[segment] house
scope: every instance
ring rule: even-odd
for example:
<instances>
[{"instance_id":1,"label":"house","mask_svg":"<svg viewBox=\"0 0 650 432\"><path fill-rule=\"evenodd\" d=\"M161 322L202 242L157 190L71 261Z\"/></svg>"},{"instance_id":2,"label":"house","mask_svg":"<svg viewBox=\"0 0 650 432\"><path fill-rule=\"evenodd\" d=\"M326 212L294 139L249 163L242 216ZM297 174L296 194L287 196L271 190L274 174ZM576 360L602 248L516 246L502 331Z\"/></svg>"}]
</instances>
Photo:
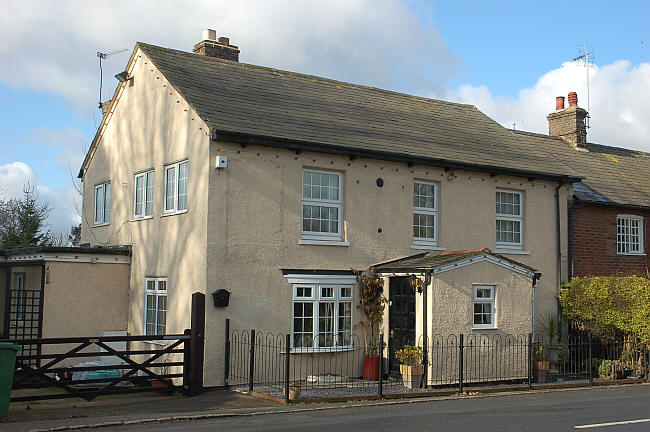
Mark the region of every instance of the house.
<instances>
[{"instance_id":1,"label":"house","mask_svg":"<svg viewBox=\"0 0 650 432\"><path fill-rule=\"evenodd\" d=\"M0 250L0 329L3 339L29 339L55 337L94 336L106 331L127 331L128 286L130 274L130 251L128 247L35 247ZM39 345L22 344L22 355L41 354Z\"/></svg>"},{"instance_id":2,"label":"house","mask_svg":"<svg viewBox=\"0 0 650 432\"><path fill-rule=\"evenodd\" d=\"M526 138L502 127L472 106L429 99L239 62L239 48L208 30L191 53L137 43L80 170L84 191L81 242L99 246L128 245L131 249L127 326L129 333L154 335L178 332L188 327L191 292L230 292L228 307L206 307L205 386L223 385L225 318L233 328L292 334L292 352L312 356L333 348L345 349L360 320L358 287L352 269L366 269L371 265L420 254L428 259L446 251L480 250L486 258L443 275L433 292L455 289L452 280L465 281L451 306L471 325L456 332L530 332L532 328L532 284L536 281L535 308L556 313L558 285L567 278L567 201L580 174ZM420 292L395 290L403 275L388 273L387 296L392 303L399 295L409 314L428 323L427 333L436 334L433 306L425 318L415 306ZM504 256L517 267L507 269L494 262ZM387 318L387 334L404 326ZM410 320L406 329L413 332L416 320Z\"/></svg>"},{"instance_id":3,"label":"house","mask_svg":"<svg viewBox=\"0 0 650 432\"><path fill-rule=\"evenodd\" d=\"M573 92L568 94L569 106L564 108L564 97L557 97L556 111L548 115L549 135L516 132L554 155L558 160L584 175L582 182L574 184L573 193L568 200L569 250L569 277L596 276L619 274L634 274L650 278L648 253L650 243L650 154L639 151L587 142L586 111L578 106L577 94Z\"/></svg>"}]
</instances>

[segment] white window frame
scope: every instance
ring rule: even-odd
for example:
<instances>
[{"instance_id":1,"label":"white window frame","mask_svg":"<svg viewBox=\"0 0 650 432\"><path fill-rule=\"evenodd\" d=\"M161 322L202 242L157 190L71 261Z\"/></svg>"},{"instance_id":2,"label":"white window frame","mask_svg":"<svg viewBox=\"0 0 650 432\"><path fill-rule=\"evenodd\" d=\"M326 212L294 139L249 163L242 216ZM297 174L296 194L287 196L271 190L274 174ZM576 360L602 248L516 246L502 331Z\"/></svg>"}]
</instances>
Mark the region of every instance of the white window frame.
<instances>
[{"instance_id":1,"label":"white window frame","mask_svg":"<svg viewBox=\"0 0 650 432\"><path fill-rule=\"evenodd\" d=\"M413 204L413 217L417 214L433 216L434 232L433 238L419 237L413 236L413 247L437 247L438 243L438 183L419 180L414 180L414 188L416 184L432 185L434 194L433 199L433 208L423 207L417 207ZM413 189L412 198L415 192ZM413 222L411 227L413 231Z\"/></svg>"},{"instance_id":2,"label":"white window frame","mask_svg":"<svg viewBox=\"0 0 650 432\"><path fill-rule=\"evenodd\" d=\"M344 188L343 181L344 179L342 174L337 172L311 169L303 169L301 173L301 209L300 213L301 217L301 239L310 242L322 242L325 244L329 242L339 243L343 242L343 200ZM339 176L339 193L338 200L332 200L305 198L304 193L304 174L305 172ZM337 233L327 233L304 230L304 205L313 205L338 209L338 216ZM305 243L309 245L314 243Z\"/></svg>"},{"instance_id":3,"label":"white window frame","mask_svg":"<svg viewBox=\"0 0 650 432\"><path fill-rule=\"evenodd\" d=\"M354 348L354 302L356 279L352 276L318 275L291 275L286 277L292 285L291 320L291 351L297 353L329 352L350 350ZM294 307L295 303L312 303L312 335L313 347L294 347L295 325ZM319 323L319 303L334 303L333 322L334 345L330 346L319 347L320 332ZM350 337L349 344L342 344L339 339L339 313L342 303L350 303ZM298 288L311 288L311 296L298 296ZM333 296L323 297L322 288L333 288ZM342 289L350 289L350 297L342 296Z\"/></svg>"},{"instance_id":4,"label":"white window frame","mask_svg":"<svg viewBox=\"0 0 650 432\"><path fill-rule=\"evenodd\" d=\"M168 295L169 286L166 277L146 277L145 280L144 293L143 334L154 336L163 336L166 334L167 324L167 317L169 308ZM148 302L148 296L152 295L156 298L155 313L155 333L148 332L147 312ZM165 297L166 302L165 313L165 333L158 333L158 329L159 323L158 318L158 303L160 297ZM155 286L155 289L148 289L149 282L154 282ZM160 282L164 282L165 286L164 290L159 289Z\"/></svg>"},{"instance_id":5,"label":"white window frame","mask_svg":"<svg viewBox=\"0 0 650 432\"><path fill-rule=\"evenodd\" d=\"M134 184L134 200L133 204L134 214L134 219L148 219L153 217L153 211L155 191L155 171L152 169L135 175ZM137 209L138 202L137 199L138 190L137 185L140 178L143 186L142 191L141 211L138 214ZM150 214L147 214L147 203L151 202ZM150 178L152 185L151 191L149 191L148 185Z\"/></svg>"},{"instance_id":6,"label":"white window frame","mask_svg":"<svg viewBox=\"0 0 650 432\"><path fill-rule=\"evenodd\" d=\"M508 249L519 250L523 249L524 231L524 199L523 192L511 190L497 189L495 193L495 210L496 208L496 193L506 193L520 196L519 197L519 205L520 213L518 216L509 214L496 213L496 221L506 221L519 222L519 242L502 242L496 241L497 249ZM495 224L495 238L497 233Z\"/></svg>"},{"instance_id":7,"label":"white window frame","mask_svg":"<svg viewBox=\"0 0 650 432\"><path fill-rule=\"evenodd\" d=\"M496 321L495 297L496 285L479 284L475 284L473 287L473 300L471 312L472 312L472 329L486 329L497 328ZM477 324L475 321L475 315L474 306L477 304L491 304L491 324ZM491 296L488 298L480 297L482 298L477 297L477 293L479 289L489 289Z\"/></svg>"},{"instance_id":8,"label":"white window frame","mask_svg":"<svg viewBox=\"0 0 650 432\"><path fill-rule=\"evenodd\" d=\"M93 226L101 226L108 225L110 222L111 189L111 182L106 182L94 186L94 222ZM101 200L101 210L98 211L98 198Z\"/></svg>"},{"instance_id":9,"label":"white window frame","mask_svg":"<svg viewBox=\"0 0 650 432\"><path fill-rule=\"evenodd\" d=\"M163 208L163 215L179 214L187 212L187 208L189 203L189 164L188 159L164 166L164 185ZM179 209L179 195L178 193L180 180L179 176L180 170L180 166L187 163L187 177L185 178L186 186L186 205L184 209ZM170 191L168 187L168 176L170 170L173 170L175 176L172 185L172 190ZM173 207L168 208L167 203L168 199L171 195Z\"/></svg>"},{"instance_id":10,"label":"white window frame","mask_svg":"<svg viewBox=\"0 0 650 432\"><path fill-rule=\"evenodd\" d=\"M617 214L616 232L617 234L616 240L617 250L617 255L644 255L645 251L644 247L645 243L644 234L644 219L642 216L627 214ZM627 223L627 233L621 233L621 226L623 222ZM639 230L636 234L631 233L633 229ZM637 241L632 240L633 236L637 236ZM637 225L635 229L633 223Z\"/></svg>"}]
</instances>

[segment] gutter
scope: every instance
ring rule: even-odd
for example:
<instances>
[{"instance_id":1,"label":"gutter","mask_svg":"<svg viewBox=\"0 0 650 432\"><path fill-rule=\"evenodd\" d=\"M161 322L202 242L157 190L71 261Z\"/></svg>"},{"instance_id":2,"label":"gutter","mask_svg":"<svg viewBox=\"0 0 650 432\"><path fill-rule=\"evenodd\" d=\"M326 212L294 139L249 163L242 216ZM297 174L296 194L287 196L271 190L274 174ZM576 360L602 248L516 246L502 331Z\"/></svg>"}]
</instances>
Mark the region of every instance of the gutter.
<instances>
[{"instance_id":1,"label":"gutter","mask_svg":"<svg viewBox=\"0 0 650 432\"><path fill-rule=\"evenodd\" d=\"M508 168L495 167L494 165L486 165L456 161L447 159L417 156L401 153L397 153L367 149L357 149L353 148L270 136L228 131L212 128L210 136L212 141L220 140L239 144L243 147L250 145L255 145L275 147L293 150L298 154L307 151L342 155L349 156L351 161L361 157L373 159L396 161L405 163L410 167L416 164L440 167L450 170L455 169L486 172L495 175L508 175L526 177L530 180L538 179L575 182L580 181L583 177Z\"/></svg>"}]
</instances>

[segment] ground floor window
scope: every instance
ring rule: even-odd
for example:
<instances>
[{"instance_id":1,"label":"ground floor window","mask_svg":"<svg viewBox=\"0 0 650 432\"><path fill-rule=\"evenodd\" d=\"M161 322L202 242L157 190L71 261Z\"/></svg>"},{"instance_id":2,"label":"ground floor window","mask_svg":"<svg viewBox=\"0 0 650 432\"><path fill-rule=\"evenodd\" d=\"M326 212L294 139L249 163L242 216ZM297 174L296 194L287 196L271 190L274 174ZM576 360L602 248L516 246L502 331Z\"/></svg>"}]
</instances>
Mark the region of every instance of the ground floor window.
<instances>
[{"instance_id":1,"label":"ground floor window","mask_svg":"<svg viewBox=\"0 0 650 432\"><path fill-rule=\"evenodd\" d=\"M292 349L297 350L325 350L352 346L352 310L354 286L354 276L338 279L316 279L313 274L302 277L292 275Z\"/></svg>"},{"instance_id":2,"label":"ground floor window","mask_svg":"<svg viewBox=\"0 0 650 432\"><path fill-rule=\"evenodd\" d=\"M167 278L145 278L145 334L150 335L164 335L166 331L167 292Z\"/></svg>"},{"instance_id":3,"label":"ground floor window","mask_svg":"<svg viewBox=\"0 0 650 432\"><path fill-rule=\"evenodd\" d=\"M473 328L491 328L495 327L494 312L495 312L494 305L494 286L486 285L475 285L474 288Z\"/></svg>"}]
</instances>

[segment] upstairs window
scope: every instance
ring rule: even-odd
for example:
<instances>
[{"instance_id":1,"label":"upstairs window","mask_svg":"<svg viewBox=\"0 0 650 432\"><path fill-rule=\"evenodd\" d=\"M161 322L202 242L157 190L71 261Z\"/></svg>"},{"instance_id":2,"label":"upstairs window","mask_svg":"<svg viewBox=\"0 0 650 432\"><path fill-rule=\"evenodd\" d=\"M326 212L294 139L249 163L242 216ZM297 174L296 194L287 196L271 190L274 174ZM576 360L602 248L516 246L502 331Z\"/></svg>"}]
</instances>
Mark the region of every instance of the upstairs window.
<instances>
[{"instance_id":1,"label":"upstairs window","mask_svg":"<svg viewBox=\"0 0 650 432\"><path fill-rule=\"evenodd\" d=\"M643 226L643 217L632 215L617 215L617 254L627 254L631 255L644 253L644 242L643 235L644 231Z\"/></svg>"},{"instance_id":2,"label":"upstairs window","mask_svg":"<svg viewBox=\"0 0 650 432\"><path fill-rule=\"evenodd\" d=\"M164 214L170 214L179 213L187 211L188 177L188 161L183 161L171 165L165 166L165 185Z\"/></svg>"},{"instance_id":3,"label":"upstairs window","mask_svg":"<svg viewBox=\"0 0 650 432\"><path fill-rule=\"evenodd\" d=\"M154 177L154 171L152 170L144 173L138 174L135 177L134 206L134 216L136 219L141 218L147 218L153 216Z\"/></svg>"},{"instance_id":4,"label":"upstairs window","mask_svg":"<svg viewBox=\"0 0 650 432\"><path fill-rule=\"evenodd\" d=\"M414 183L413 200L413 241L414 245L427 246L436 246L438 237L437 234L438 225L437 196L437 184L428 182L417 181Z\"/></svg>"},{"instance_id":5,"label":"upstairs window","mask_svg":"<svg viewBox=\"0 0 650 432\"><path fill-rule=\"evenodd\" d=\"M111 184L109 182L101 184L95 186L95 195L94 218L94 225L107 225L110 221L110 202Z\"/></svg>"},{"instance_id":6,"label":"upstairs window","mask_svg":"<svg viewBox=\"0 0 650 432\"><path fill-rule=\"evenodd\" d=\"M522 239L523 235L522 227L523 223L523 194L520 192L497 190L496 193L496 242L497 248L508 249L521 249L523 243Z\"/></svg>"},{"instance_id":7,"label":"upstairs window","mask_svg":"<svg viewBox=\"0 0 650 432\"><path fill-rule=\"evenodd\" d=\"M474 288L473 328L495 328L494 305L494 286L484 285L475 285Z\"/></svg>"},{"instance_id":8,"label":"upstairs window","mask_svg":"<svg viewBox=\"0 0 650 432\"><path fill-rule=\"evenodd\" d=\"M303 174L302 189L302 238L307 240L342 241L342 175L337 173L305 170Z\"/></svg>"}]
</instances>

